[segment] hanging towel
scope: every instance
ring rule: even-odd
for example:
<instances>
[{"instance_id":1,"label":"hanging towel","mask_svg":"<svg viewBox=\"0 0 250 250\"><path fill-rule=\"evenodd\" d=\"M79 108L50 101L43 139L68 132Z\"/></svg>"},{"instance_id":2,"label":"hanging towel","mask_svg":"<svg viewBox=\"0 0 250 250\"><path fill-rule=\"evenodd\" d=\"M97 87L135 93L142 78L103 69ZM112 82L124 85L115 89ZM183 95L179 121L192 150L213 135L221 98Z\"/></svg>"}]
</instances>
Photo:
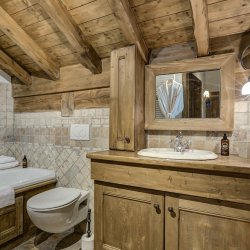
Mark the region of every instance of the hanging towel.
<instances>
[{"instance_id":1,"label":"hanging towel","mask_svg":"<svg viewBox=\"0 0 250 250\"><path fill-rule=\"evenodd\" d=\"M0 208L2 208L10 205L15 204L15 195L14 188L13 188L10 186L4 186L0 187Z\"/></svg>"},{"instance_id":2,"label":"hanging towel","mask_svg":"<svg viewBox=\"0 0 250 250\"><path fill-rule=\"evenodd\" d=\"M17 160L13 157L6 156L2 155L0 155L0 164L12 162L16 161Z\"/></svg>"},{"instance_id":3,"label":"hanging towel","mask_svg":"<svg viewBox=\"0 0 250 250\"><path fill-rule=\"evenodd\" d=\"M12 162L0 164L0 170L12 168L16 167L20 164L19 163L18 161L13 161L15 162Z\"/></svg>"}]
</instances>

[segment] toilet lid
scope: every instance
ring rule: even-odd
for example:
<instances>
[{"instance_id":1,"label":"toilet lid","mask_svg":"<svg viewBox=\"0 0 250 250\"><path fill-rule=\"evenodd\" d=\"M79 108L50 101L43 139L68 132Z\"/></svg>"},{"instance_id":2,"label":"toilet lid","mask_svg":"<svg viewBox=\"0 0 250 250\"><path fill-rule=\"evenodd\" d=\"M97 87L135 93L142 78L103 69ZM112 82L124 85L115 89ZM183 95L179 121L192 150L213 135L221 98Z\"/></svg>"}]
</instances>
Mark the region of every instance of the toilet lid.
<instances>
[{"instance_id":1,"label":"toilet lid","mask_svg":"<svg viewBox=\"0 0 250 250\"><path fill-rule=\"evenodd\" d=\"M77 199L78 199L81 194L80 190L79 189L69 188L59 187L41 193L34 196L28 200L27 205L29 208L37 210L43 210L55 208L64 206L72 202Z\"/></svg>"}]
</instances>

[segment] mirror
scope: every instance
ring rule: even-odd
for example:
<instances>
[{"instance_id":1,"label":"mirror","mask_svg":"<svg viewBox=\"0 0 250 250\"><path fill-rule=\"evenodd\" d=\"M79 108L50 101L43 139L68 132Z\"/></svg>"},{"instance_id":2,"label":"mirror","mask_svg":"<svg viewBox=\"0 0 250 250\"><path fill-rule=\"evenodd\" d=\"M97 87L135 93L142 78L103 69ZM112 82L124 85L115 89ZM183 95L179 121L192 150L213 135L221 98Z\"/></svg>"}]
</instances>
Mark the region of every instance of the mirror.
<instances>
[{"instance_id":1,"label":"mirror","mask_svg":"<svg viewBox=\"0 0 250 250\"><path fill-rule=\"evenodd\" d=\"M211 131L231 131L233 127L234 103L234 61L235 59L233 54L219 55L185 60L159 64L150 65L146 66L145 79L146 83L145 124L145 128L149 130L188 130Z\"/></svg>"},{"instance_id":2,"label":"mirror","mask_svg":"<svg viewBox=\"0 0 250 250\"><path fill-rule=\"evenodd\" d=\"M155 97L156 102L155 105L155 119L169 119L192 118L220 118L220 69L215 70L192 72L177 73L160 75L156 75L155 86L156 90Z\"/></svg>"}]
</instances>

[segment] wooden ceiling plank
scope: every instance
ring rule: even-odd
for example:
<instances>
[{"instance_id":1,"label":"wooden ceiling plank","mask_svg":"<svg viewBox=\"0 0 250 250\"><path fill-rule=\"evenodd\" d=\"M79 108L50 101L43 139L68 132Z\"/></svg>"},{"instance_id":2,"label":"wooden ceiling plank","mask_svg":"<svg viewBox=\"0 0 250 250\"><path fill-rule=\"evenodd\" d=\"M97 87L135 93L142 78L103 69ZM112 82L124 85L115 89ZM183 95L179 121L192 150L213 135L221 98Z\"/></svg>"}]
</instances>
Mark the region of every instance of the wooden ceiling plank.
<instances>
[{"instance_id":1,"label":"wooden ceiling plank","mask_svg":"<svg viewBox=\"0 0 250 250\"><path fill-rule=\"evenodd\" d=\"M183 1L177 0L164 0L158 1L160 0L156 1L147 1L139 6L135 7L132 8L137 18L137 21L141 23L147 21L156 19L162 17L179 13L180 12L190 11L190 4L188 0Z\"/></svg>"},{"instance_id":2,"label":"wooden ceiling plank","mask_svg":"<svg viewBox=\"0 0 250 250\"><path fill-rule=\"evenodd\" d=\"M194 30L194 34L196 42L197 48L197 52L198 56L205 56L209 54L209 33L208 20L208 16L207 5L206 0L190 0L193 16Z\"/></svg>"},{"instance_id":3,"label":"wooden ceiling plank","mask_svg":"<svg viewBox=\"0 0 250 250\"><path fill-rule=\"evenodd\" d=\"M186 42L192 41L194 40L193 27L191 26L192 27L188 27L176 30L163 33L156 34L152 36L149 36L145 37L147 43L150 49L154 48L165 47L170 45L183 43Z\"/></svg>"},{"instance_id":4,"label":"wooden ceiling plank","mask_svg":"<svg viewBox=\"0 0 250 250\"><path fill-rule=\"evenodd\" d=\"M144 61L147 62L148 60L148 49L141 32L138 26L133 12L129 5L129 4L128 0L108 0L108 2L114 13L116 17L120 27L124 35L129 42L136 45Z\"/></svg>"},{"instance_id":5,"label":"wooden ceiling plank","mask_svg":"<svg viewBox=\"0 0 250 250\"><path fill-rule=\"evenodd\" d=\"M80 6L69 11L74 20L78 25L82 23L90 21L96 19L112 14L112 10L111 9L107 3L107 0L95 0Z\"/></svg>"},{"instance_id":6,"label":"wooden ceiling plank","mask_svg":"<svg viewBox=\"0 0 250 250\"><path fill-rule=\"evenodd\" d=\"M13 20L11 16L10 16L6 13L2 7L0 7L0 29L16 44L40 66L42 70L48 74L51 78L55 80L59 78L59 68L48 56L37 44L34 40L32 40L30 36Z\"/></svg>"},{"instance_id":7,"label":"wooden ceiling plank","mask_svg":"<svg viewBox=\"0 0 250 250\"><path fill-rule=\"evenodd\" d=\"M27 85L31 85L32 83L32 79L30 74L25 70L17 63L5 53L1 50L0 51L0 67L3 67L3 70L7 70L12 74L17 77L20 81Z\"/></svg>"},{"instance_id":8,"label":"wooden ceiling plank","mask_svg":"<svg viewBox=\"0 0 250 250\"><path fill-rule=\"evenodd\" d=\"M212 22L209 23L209 30L210 38L226 36L239 33L244 33L249 31L250 23L250 13L248 14L246 14L229 18L216 21Z\"/></svg>"},{"instance_id":9,"label":"wooden ceiling plank","mask_svg":"<svg viewBox=\"0 0 250 250\"><path fill-rule=\"evenodd\" d=\"M236 16L238 16L250 13L250 1L248 0L236 0L238 1L232 0L228 0L225 2L218 2L213 4L209 4L208 7L208 18L209 22L217 21L220 20L233 17Z\"/></svg>"},{"instance_id":10,"label":"wooden ceiling plank","mask_svg":"<svg viewBox=\"0 0 250 250\"><path fill-rule=\"evenodd\" d=\"M101 33L113 30L119 28L119 26L114 15L112 14L109 15L83 23L79 25L79 27L82 31L84 35L89 36L95 35ZM95 27L94 29L92 28Z\"/></svg>"},{"instance_id":11,"label":"wooden ceiling plank","mask_svg":"<svg viewBox=\"0 0 250 250\"><path fill-rule=\"evenodd\" d=\"M75 52L78 54L81 63L93 73L101 73L102 70L101 65L101 60L91 45L87 41L84 37L81 37L80 32L70 16L66 9L59 0L50 1L48 0L35 0L40 4L45 11L55 23L59 29L65 36Z\"/></svg>"},{"instance_id":12,"label":"wooden ceiling plank","mask_svg":"<svg viewBox=\"0 0 250 250\"><path fill-rule=\"evenodd\" d=\"M120 29L116 29L111 31L100 33L99 34L87 37L88 41L96 48L96 47L105 46L112 44L121 42L122 41L126 41L126 39Z\"/></svg>"},{"instance_id":13,"label":"wooden ceiling plank","mask_svg":"<svg viewBox=\"0 0 250 250\"><path fill-rule=\"evenodd\" d=\"M176 14L172 14L167 16L162 17L152 20L140 23L139 26L143 34L143 35L148 36L152 35L166 32L176 30L178 29L192 26L193 21L192 20L192 15L191 10L187 10L189 11L180 12Z\"/></svg>"}]
</instances>

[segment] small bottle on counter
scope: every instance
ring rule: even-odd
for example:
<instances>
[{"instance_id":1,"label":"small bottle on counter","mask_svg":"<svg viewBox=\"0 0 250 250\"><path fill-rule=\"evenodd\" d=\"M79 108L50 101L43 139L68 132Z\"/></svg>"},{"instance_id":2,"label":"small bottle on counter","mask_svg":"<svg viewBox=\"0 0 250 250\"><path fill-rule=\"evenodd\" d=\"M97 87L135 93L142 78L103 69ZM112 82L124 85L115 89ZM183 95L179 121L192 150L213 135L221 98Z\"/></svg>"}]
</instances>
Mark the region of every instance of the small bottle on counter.
<instances>
[{"instance_id":1,"label":"small bottle on counter","mask_svg":"<svg viewBox=\"0 0 250 250\"><path fill-rule=\"evenodd\" d=\"M23 168L27 168L27 159L25 154L24 157L22 161L22 166Z\"/></svg>"},{"instance_id":2,"label":"small bottle on counter","mask_svg":"<svg viewBox=\"0 0 250 250\"><path fill-rule=\"evenodd\" d=\"M221 140L221 155L224 156L229 156L229 139L228 139L226 134L224 134L223 138Z\"/></svg>"}]
</instances>

